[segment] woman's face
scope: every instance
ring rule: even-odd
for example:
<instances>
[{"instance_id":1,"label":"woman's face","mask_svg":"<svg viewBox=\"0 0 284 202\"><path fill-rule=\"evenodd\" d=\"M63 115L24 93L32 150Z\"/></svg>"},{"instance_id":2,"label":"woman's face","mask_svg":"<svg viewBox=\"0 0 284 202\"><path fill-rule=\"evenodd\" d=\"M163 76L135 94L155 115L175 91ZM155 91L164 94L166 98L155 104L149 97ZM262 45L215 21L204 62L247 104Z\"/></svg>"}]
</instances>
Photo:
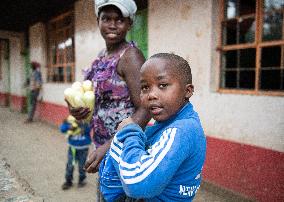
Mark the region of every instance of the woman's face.
<instances>
[{"instance_id":1,"label":"woman's face","mask_svg":"<svg viewBox=\"0 0 284 202\"><path fill-rule=\"evenodd\" d=\"M130 18L126 18L122 16L121 12L117 7L113 6L107 6L103 8L102 9L98 18L98 22L100 31L103 38L104 38L107 45L110 45L119 43L125 40L125 39L127 32L131 27L131 22Z\"/></svg>"}]
</instances>

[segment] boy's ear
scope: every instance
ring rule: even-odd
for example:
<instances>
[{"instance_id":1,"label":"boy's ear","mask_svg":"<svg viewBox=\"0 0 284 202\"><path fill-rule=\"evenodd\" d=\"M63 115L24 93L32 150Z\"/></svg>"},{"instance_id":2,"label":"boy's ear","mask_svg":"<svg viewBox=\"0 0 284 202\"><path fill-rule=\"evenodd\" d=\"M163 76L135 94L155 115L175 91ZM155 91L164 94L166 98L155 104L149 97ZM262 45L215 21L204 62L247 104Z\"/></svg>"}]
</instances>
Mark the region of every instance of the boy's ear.
<instances>
[{"instance_id":1,"label":"boy's ear","mask_svg":"<svg viewBox=\"0 0 284 202\"><path fill-rule=\"evenodd\" d=\"M185 98L188 99L192 96L194 91L194 87L193 84L187 84L186 87L186 93Z\"/></svg>"}]
</instances>

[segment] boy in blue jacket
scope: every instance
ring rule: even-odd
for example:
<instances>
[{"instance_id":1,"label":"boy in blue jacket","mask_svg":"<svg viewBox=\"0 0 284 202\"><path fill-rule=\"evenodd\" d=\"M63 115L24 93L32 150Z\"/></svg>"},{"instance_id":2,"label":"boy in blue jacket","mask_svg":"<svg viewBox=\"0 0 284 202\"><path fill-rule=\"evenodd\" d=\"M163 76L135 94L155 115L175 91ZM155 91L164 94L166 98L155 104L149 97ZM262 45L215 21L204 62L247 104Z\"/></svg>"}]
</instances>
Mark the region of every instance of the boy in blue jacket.
<instances>
[{"instance_id":1,"label":"boy in blue jacket","mask_svg":"<svg viewBox=\"0 0 284 202\"><path fill-rule=\"evenodd\" d=\"M68 158L66 166L66 170L65 179L66 180L62 186L62 189L65 190L69 189L72 185L74 165L78 162L79 178L78 187L82 187L86 184L85 180L86 176L86 173L84 169L84 165L86 161L87 158L89 145L91 144L90 129L89 125L80 121L76 120L73 116L69 115L67 119L64 120L60 127L60 131L65 134L68 141L69 148L68 149Z\"/></svg>"},{"instance_id":2,"label":"boy in blue jacket","mask_svg":"<svg viewBox=\"0 0 284 202\"><path fill-rule=\"evenodd\" d=\"M147 127L144 132L131 118L124 119L119 126L119 131L115 136L113 140L109 151L100 166L100 187L106 201L122 201L128 197L136 199L142 199L145 201L164 201L168 202L177 201L192 201L201 184L201 172L205 160L206 148L206 139L198 116L189 100L193 93L194 89L192 82L191 70L188 62L181 57L173 54L164 53L160 53L153 56L144 63L141 69L141 101L144 107L148 109L151 115L156 122L153 126Z\"/></svg>"}]
</instances>

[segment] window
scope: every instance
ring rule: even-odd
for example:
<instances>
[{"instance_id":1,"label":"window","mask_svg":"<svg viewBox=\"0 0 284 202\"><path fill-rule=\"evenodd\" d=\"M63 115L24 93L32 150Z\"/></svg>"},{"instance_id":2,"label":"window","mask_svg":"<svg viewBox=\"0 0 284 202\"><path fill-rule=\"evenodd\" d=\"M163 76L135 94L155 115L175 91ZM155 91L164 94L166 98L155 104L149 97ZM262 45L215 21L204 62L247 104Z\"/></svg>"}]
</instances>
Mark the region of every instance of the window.
<instances>
[{"instance_id":1,"label":"window","mask_svg":"<svg viewBox=\"0 0 284 202\"><path fill-rule=\"evenodd\" d=\"M241 92L256 94L275 94L284 95L284 22L283 18L284 12L284 0L222 0L221 38L220 44L221 56L221 68L220 91Z\"/></svg>"},{"instance_id":2,"label":"window","mask_svg":"<svg viewBox=\"0 0 284 202\"><path fill-rule=\"evenodd\" d=\"M74 17L73 12L69 12L57 17L48 22L48 63L49 63L48 68L48 73L47 80L50 82L59 82L66 83L74 81L74 74L75 70L74 67L75 63L74 52Z\"/></svg>"}]
</instances>

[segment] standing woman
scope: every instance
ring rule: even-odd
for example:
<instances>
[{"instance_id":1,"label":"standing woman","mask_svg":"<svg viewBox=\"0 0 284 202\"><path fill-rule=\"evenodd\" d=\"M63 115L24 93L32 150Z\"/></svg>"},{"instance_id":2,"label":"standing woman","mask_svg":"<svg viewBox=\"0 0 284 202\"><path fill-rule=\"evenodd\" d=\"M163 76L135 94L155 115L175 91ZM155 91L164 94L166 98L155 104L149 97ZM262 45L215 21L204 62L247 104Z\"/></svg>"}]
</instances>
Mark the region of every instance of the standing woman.
<instances>
[{"instance_id":1,"label":"standing woman","mask_svg":"<svg viewBox=\"0 0 284 202\"><path fill-rule=\"evenodd\" d=\"M94 135L93 139L97 149L90 154L85 166L86 171L92 173L97 172L101 161L110 146L111 140L116 131L118 124L124 119L130 116L137 123L144 128L150 119L148 112L141 107L140 98L140 69L145 60L141 51L137 48L133 42L126 42L126 34L131 28L137 8L134 0L95 0L95 12L97 16L97 20L101 35L105 42L106 48L100 52L90 68L85 71L85 79L93 81L95 94L95 107L91 124L93 128ZM84 119L89 115L90 111L85 108L72 108L69 104L69 110L76 119Z\"/></svg>"}]
</instances>

